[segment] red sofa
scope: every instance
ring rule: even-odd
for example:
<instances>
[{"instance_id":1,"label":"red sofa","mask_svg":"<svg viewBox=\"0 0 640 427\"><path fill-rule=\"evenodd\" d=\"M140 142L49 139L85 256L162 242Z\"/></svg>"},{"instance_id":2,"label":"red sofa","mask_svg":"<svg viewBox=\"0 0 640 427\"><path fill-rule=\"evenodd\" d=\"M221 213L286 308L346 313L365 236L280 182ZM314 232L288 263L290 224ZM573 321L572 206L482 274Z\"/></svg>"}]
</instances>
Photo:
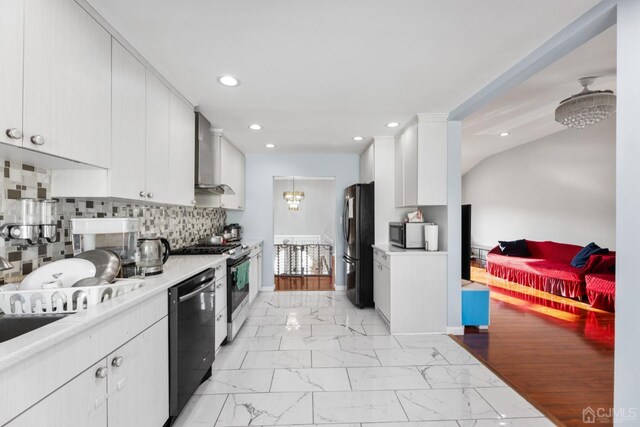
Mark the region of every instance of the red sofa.
<instances>
[{"instance_id":1,"label":"red sofa","mask_svg":"<svg viewBox=\"0 0 640 427\"><path fill-rule=\"evenodd\" d=\"M611 252L607 254L597 255L592 255L586 265L579 269L570 265L573 258L583 248L580 246L549 241L541 242L526 240L527 247L530 253L530 257L516 257L503 255L498 245L490 251L487 256L486 269L489 274L539 290L566 297L581 299L585 296L585 274L607 272L610 266L615 265L615 253Z\"/></svg>"},{"instance_id":2,"label":"red sofa","mask_svg":"<svg viewBox=\"0 0 640 427\"><path fill-rule=\"evenodd\" d=\"M592 307L611 312L615 312L615 274L611 272L607 273L599 273L587 274L585 277L586 287L586 291L589 302Z\"/></svg>"}]
</instances>

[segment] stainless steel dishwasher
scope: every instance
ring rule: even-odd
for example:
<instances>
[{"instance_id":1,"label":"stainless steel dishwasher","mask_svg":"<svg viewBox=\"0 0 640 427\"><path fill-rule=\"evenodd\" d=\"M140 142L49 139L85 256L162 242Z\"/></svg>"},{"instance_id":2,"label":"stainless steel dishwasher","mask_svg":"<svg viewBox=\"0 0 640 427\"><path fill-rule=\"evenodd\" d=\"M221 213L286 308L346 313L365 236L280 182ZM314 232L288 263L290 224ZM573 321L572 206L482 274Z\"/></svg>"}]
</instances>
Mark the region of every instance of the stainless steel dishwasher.
<instances>
[{"instance_id":1,"label":"stainless steel dishwasher","mask_svg":"<svg viewBox=\"0 0 640 427\"><path fill-rule=\"evenodd\" d=\"M169 289L169 410L171 424L180 413L199 385L211 375L211 366L215 358L215 269L208 269L174 286Z\"/></svg>"}]
</instances>

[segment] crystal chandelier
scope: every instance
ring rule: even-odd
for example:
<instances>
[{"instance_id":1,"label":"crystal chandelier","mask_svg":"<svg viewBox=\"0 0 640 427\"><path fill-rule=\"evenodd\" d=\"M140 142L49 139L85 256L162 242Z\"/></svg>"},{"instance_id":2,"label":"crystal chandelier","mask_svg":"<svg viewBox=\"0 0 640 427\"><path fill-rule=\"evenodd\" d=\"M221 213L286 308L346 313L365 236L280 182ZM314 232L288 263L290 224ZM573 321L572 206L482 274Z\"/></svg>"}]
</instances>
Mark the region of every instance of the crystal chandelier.
<instances>
[{"instance_id":1,"label":"crystal chandelier","mask_svg":"<svg viewBox=\"0 0 640 427\"><path fill-rule=\"evenodd\" d=\"M289 211L293 211L294 212L299 210L299 203L303 200L305 196L304 192L299 191L295 191L295 176L292 179L292 190L283 192L283 196L288 206Z\"/></svg>"},{"instance_id":2,"label":"crystal chandelier","mask_svg":"<svg viewBox=\"0 0 640 427\"><path fill-rule=\"evenodd\" d=\"M599 91L592 91L587 88L594 82L595 77L586 77L578 80L583 87L583 91L562 101L555 111L555 120L560 123L569 127L581 129L594 124L605 119L616 110L616 97L611 90Z\"/></svg>"}]
</instances>

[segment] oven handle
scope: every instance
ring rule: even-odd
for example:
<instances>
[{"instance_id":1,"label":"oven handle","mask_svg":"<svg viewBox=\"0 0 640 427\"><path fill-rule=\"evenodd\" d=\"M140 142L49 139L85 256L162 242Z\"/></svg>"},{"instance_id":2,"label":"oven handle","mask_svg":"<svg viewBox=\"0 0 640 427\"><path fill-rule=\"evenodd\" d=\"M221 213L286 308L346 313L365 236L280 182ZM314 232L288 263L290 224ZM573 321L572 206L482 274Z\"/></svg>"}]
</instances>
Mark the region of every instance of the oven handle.
<instances>
[{"instance_id":1,"label":"oven handle","mask_svg":"<svg viewBox=\"0 0 640 427\"><path fill-rule=\"evenodd\" d=\"M212 285L215 281L216 280L212 280L202 285L195 290L186 295L180 297L179 299L179 303L180 303L191 298L195 296L199 293L205 288Z\"/></svg>"}]
</instances>

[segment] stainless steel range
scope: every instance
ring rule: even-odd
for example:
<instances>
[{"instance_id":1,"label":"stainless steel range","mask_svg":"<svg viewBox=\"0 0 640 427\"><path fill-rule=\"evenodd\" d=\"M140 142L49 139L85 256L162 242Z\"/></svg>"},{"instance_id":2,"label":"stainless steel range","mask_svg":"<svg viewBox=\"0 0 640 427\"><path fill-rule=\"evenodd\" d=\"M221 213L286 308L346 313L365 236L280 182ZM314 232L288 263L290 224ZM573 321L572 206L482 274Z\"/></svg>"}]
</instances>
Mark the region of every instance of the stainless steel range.
<instances>
[{"instance_id":1,"label":"stainless steel range","mask_svg":"<svg viewBox=\"0 0 640 427\"><path fill-rule=\"evenodd\" d=\"M238 276L237 272L248 264L250 251L248 246L237 242L232 242L224 244L199 244L171 251L171 255L220 255L224 254L228 255L227 264L227 320L228 324L227 341L231 341L234 339L247 317L249 309L249 289L250 283L245 283L243 287L238 281Z\"/></svg>"}]
</instances>

